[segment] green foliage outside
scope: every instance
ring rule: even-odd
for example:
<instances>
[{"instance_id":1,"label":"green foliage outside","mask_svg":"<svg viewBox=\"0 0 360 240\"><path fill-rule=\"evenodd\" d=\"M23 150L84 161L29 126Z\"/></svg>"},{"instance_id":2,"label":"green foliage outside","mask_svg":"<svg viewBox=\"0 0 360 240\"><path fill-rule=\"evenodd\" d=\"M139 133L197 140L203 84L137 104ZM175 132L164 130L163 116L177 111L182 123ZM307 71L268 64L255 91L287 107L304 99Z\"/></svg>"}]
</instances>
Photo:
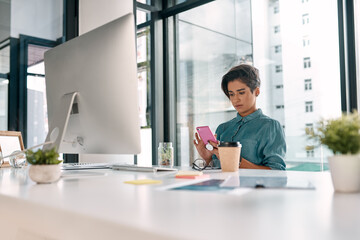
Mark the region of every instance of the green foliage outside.
<instances>
[{"instance_id":1,"label":"green foliage outside","mask_svg":"<svg viewBox=\"0 0 360 240\"><path fill-rule=\"evenodd\" d=\"M318 143L325 145L336 154L357 154L360 150L360 118L358 112L353 112L355 113L343 114L340 118L328 120L323 120L319 121L315 130L308 128L306 129L306 133L310 139L314 140Z\"/></svg>"},{"instance_id":2,"label":"green foliage outside","mask_svg":"<svg viewBox=\"0 0 360 240\"><path fill-rule=\"evenodd\" d=\"M35 152L34 152L31 150L27 150L26 153L26 157L28 162L33 165L48 164L58 164L62 162L63 161L59 160L58 161L59 155L55 149L56 148L53 148L49 150L44 150L44 151L40 149Z\"/></svg>"}]
</instances>

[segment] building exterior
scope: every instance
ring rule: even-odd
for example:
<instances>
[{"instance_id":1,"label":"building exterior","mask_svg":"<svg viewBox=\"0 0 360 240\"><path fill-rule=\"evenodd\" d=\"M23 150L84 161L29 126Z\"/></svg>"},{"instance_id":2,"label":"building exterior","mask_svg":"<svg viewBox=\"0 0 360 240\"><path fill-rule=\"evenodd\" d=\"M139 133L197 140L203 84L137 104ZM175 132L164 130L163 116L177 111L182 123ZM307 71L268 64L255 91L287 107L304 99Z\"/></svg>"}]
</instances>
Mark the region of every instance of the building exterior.
<instances>
[{"instance_id":1,"label":"building exterior","mask_svg":"<svg viewBox=\"0 0 360 240\"><path fill-rule=\"evenodd\" d=\"M284 127L288 149L286 159L290 165L295 162L323 162L330 153L327 149L317 148L313 149L314 143L308 140L305 135L305 128L316 128L316 123L322 118L328 118L340 116L341 112L340 89L340 79L337 18L337 1L317 0L319 1L305 0L290 1L282 0L267 0L265 1L252 1L254 48L254 65L259 67L264 85L262 89L263 98L259 100L259 106L270 116L278 120Z\"/></svg>"}]
</instances>

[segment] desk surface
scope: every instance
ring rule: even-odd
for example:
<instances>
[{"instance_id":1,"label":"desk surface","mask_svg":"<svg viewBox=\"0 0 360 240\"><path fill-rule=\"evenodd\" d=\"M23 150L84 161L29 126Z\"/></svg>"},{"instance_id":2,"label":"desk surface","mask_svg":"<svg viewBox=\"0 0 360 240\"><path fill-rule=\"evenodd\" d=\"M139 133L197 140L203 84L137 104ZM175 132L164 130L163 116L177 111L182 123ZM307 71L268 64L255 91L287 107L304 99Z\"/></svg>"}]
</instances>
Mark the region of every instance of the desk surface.
<instances>
[{"instance_id":1,"label":"desk surface","mask_svg":"<svg viewBox=\"0 0 360 240\"><path fill-rule=\"evenodd\" d=\"M286 172L262 170L239 170L239 176L287 176L288 180L310 180L315 186L317 190L245 189L241 189L230 194L213 192L175 191L164 191L159 188L172 184L185 182L190 180L173 178L175 173L151 173L107 170L84 170L65 173L74 175L62 178L55 184L36 184L27 177L27 169L8 169L0 169L0 220L1 236L5 235L6 239L84 239L229 239L233 238L250 239L360 239L360 194L344 194L334 193L329 173L297 172ZM163 181L163 185L130 185L123 182L143 178L159 179ZM223 173L212 173L210 178L223 179L229 175Z\"/></svg>"}]
</instances>

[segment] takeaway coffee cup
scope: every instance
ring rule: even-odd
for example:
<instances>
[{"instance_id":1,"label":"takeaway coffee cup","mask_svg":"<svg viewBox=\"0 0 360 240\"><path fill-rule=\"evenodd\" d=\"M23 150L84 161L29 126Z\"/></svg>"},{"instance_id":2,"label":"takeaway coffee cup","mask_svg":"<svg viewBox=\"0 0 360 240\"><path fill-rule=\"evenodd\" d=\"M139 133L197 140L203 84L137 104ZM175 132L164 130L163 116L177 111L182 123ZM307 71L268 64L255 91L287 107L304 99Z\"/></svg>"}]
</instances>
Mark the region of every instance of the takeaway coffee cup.
<instances>
[{"instance_id":1,"label":"takeaway coffee cup","mask_svg":"<svg viewBox=\"0 0 360 240\"><path fill-rule=\"evenodd\" d=\"M233 172L238 171L239 167L240 160L241 146L240 142L221 142L218 146L219 155L220 159L221 167L223 172Z\"/></svg>"}]
</instances>

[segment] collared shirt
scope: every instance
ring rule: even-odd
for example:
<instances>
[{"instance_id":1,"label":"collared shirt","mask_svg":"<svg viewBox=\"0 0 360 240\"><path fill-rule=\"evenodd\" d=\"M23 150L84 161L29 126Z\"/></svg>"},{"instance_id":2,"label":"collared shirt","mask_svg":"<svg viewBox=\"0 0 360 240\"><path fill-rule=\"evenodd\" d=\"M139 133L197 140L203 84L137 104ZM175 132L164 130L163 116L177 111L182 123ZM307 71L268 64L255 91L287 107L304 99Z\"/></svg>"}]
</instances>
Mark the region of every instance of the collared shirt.
<instances>
[{"instance_id":1,"label":"collared shirt","mask_svg":"<svg viewBox=\"0 0 360 240\"><path fill-rule=\"evenodd\" d=\"M286 145L283 128L278 121L270 118L262 113L261 109L259 109L248 116L242 117L238 114L234 119L219 125L216 131L217 136L217 140L229 142L239 141L242 146L241 153L241 157L257 165L267 166L272 169L285 170L286 166L284 159L286 151ZM213 155L214 164L218 166L221 165L215 154Z\"/></svg>"}]
</instances>

